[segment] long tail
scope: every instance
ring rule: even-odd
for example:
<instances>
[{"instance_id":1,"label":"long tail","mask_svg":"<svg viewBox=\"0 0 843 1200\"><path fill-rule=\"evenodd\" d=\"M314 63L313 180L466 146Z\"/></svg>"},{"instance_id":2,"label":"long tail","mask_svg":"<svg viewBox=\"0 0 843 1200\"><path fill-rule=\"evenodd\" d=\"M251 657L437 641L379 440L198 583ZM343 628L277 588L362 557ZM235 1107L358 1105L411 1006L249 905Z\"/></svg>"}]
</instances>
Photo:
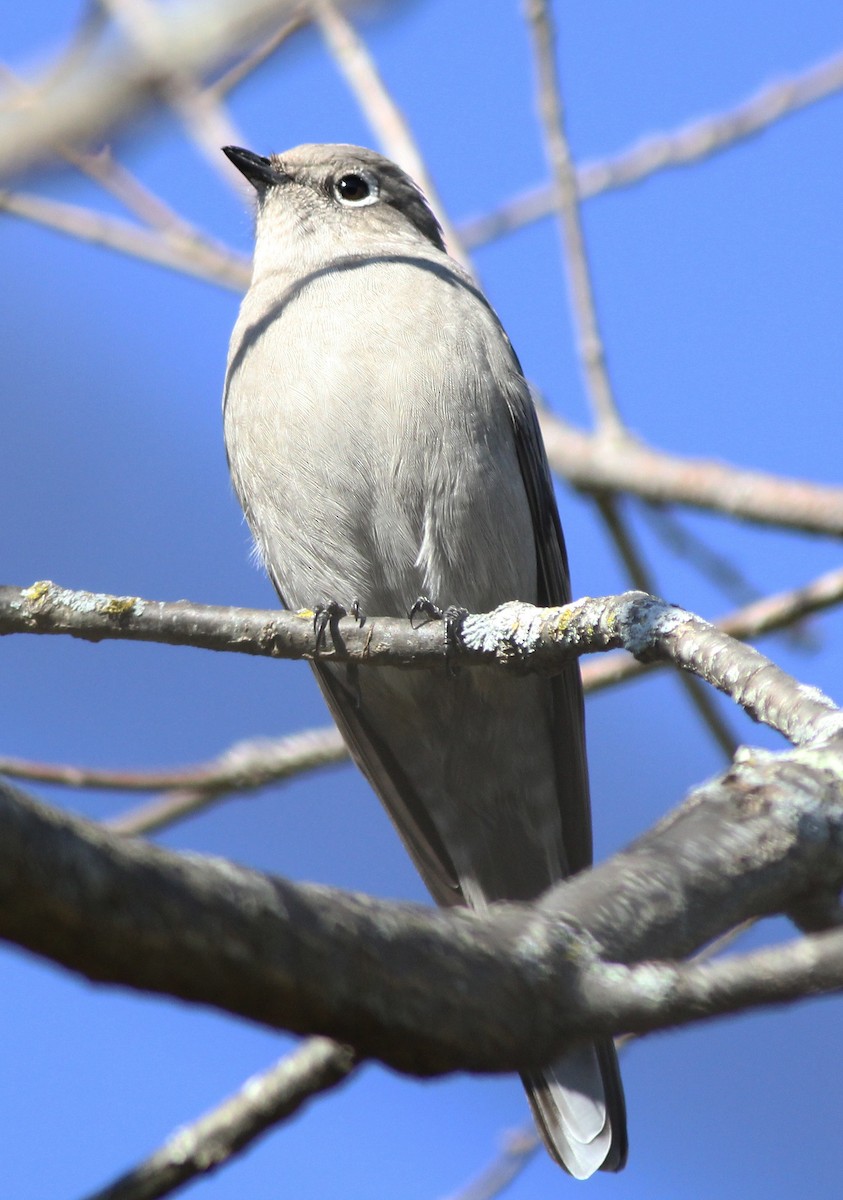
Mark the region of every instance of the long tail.
<instances>
[{"instance_id":1,"label":"long tail","mask_svg":"<svg viewBox=\"0 0 843 1200\"><path fill-rule=\"evenodd\" d=\"M598 1170L619 1171L625 1164L627 1156L627 1139L624 1095L614 1045L609 1039L573 1049L545 1071L521 1076L541 1135L550 1156L576 1179L586 1179Z\"/></svg>"}]
</instances>

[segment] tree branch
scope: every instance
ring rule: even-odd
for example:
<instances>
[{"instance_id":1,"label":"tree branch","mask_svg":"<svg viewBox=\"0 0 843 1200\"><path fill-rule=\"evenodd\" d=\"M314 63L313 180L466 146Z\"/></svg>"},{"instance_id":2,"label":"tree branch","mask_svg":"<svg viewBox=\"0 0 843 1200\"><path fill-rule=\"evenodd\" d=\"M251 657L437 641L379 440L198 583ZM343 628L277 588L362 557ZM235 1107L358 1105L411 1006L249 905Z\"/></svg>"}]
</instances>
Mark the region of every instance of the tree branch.
<instances>
[{"instance_id":1,"label":"tree branch","mask_svg":"<svg viewBox=\"0 0 843 1200\"><path fill-rule=\"evenodd\" d=\"M773 727L795 744L806 744L836 734L843 718L834 703L815 689L804 687L753 648L743 645L693 614L643 593L629 592L616 597L586 598L558 608L541 609L513 601L489 613L462 616L454 639L446 638L444 622L432 621L415 629L409 620L374 618L360 625L354 617L335 621L324 635L314 629L314 613L241 609L68 591L44 580L27 589L0 586L0 635L14 633L67 634L89 640L116 639L149 641L265 656L420 669L466 666L555 673L566 660L590 652L624 648L643 661L667 661L700 677L739 703L753 719Z\"/></svg>"},{"instance_id":2,"label":"tree branch","mask_svg":"<svg viewBox=\"0 0 843 1200\"><path fill-rule=\"evenodd\" d=\"M714 624L723 632L739 640L753 639L786 628L794 622L843 602L843 568L822 575L805 585L763 598L718 619ZM582 673L585 692L598 691L640 676L644 672L661 664L639 662L620 655L613 655L606 659L584 664Z\"/></svg>"},{"instance_id":3,"label":"tree branch","mask_svg":"<svg viewBox=\"0 0 843 1200\"><path fill-rule=\"evenodd\" d=\"M157 831L200 811L233 792L251 791L298 776L306 771L349 761L349 751L335 726L272 740L252 741L234 746L216 762L197 770L193 780L185 778L184 782L150 801L104 822L108 828L123 834L136 835Z\"/></svg>"},{"instance_id":4,"label":"tree branch","mask_svg":"<svg viewBox=\"0 0 843 1200\"><path fill-rule=\"evenodd\" d=\"M348 757L339 733L330 726L279 738L251 739L234 744L218 757L208 762L167 769L119 769L95 768L72 764L51 764L0 756L0 774L16 778L68 787L135 792L162 791L209 792L251 790L282 779L315 765L327 765L344 760Z\"/></svg>"},{"instance_id":5,"label":"tree branch","mask_svg":"<svg viewBox=\"0 0 843 1200\"><path fill-rule=\"evenodd\" d=\"M654 449L630 436L608 438L583 432L547 411L538 412L550 463L554 471L583 492L626 492L656 503L672 503L722 513L745 521L843 538L843 488L830 487L739 468L715 461L681 457Z\"/></svg>"},{"instance_id":6,"label":"tree branch","mask_svg":"<svg viewBox=\"0 0 843 1200\"><path fill-rule=\"evenodd\" d=\"M585 200L614 189L631 186L660 171L689 165L739 144L788 116L843 89L843 52L798 74L762 89L735 108L701 118L669 133L652 135L609 159L581 165L575 173L579 198ZM462 222L460 229L465 244L472 249L553 214L555 206L555 192L553 186L540 186L509 201L491 213Z\"/></svg>"},{"instance_id":7,"label":"tree branch","mask_svg":"<svg viewBox=\"0 0 843 1200\"><path fill-rule=\"evenodd\" d=\"M155 38L154 57L132 45L88 45L56 72L49 69L32 84L38 91L38 102L25 110L0 111L0 174L12 173L50 157L55 144L80 144L105 135L128 116L152 105L168 83L188 75L201 76L211 68L231 61L238 53L300 12L300 0L218 0L184 0L160 8L160 19Z\"/></svg>"},{"instance_id":8,"label":"tree branch","mask_svg":"<svg viewBox=\"0 0 843 1200\"><path fill-rule=\"evenodd\" d=\"M395 160L421 187L441 226L449 252L471 273L472 267L457 230L452 224L406 118L387 88L368 49L335 0L311 0L313 16L320 28L328 48L387 155Z\"/></svg>"},{"instance_id":9,"label":"tree branch","mask_svg":"<svg viewBox=\"0 0 843 1200\"><path fill-rule=\"evenodd\" d=\"M555 56L555 33L548 0L527 0L526 17L532 36L537 83L539 112L543 128L546 153L553 176L553 210L557 216L561 234L563 257L575 330L578 355L585 377L588 394L599 430L607 437L621 434L624 428L608 372L602 337L597 316L590 270L579 208L575 171L565 128L564 109Z\"/></svg>"},{"instance_id":10,"label":"tree branch","mask_svg":"<svg viewBox=\"0 0 843 1200\"><path fill-rule=\"evenodd\" d=\"M0 190L0 211L40 224L63 234L211 282L227 289L242 292L248 284L251 270L248 260L199 233L186 232L182 223L166 228L148 229L122 218L26 192Z\"/></svg>"},{"instance_id":11,"label":"tree branch","mask_svg":"<svg viewBox=\"0 0 843 1200\"><path fill-rule=\"evenodd\" d=\"M160 771L111 770L72 764L47 764L9 757L0 757L0 774L62 786L141 791L162 789L175 792L148 807L169 810L181 794L185 799L185 809L166 816L168 821L193 810L193 804L203 788L241 791L286 778L289 771L328 765L348 755L336 729L327 727L275 741L251 741L234 746L214 762ZM843 602L843 568L826 573L803 586L760 599L713 622L719 630L742 641L787 628L789 624ZM613 654L604 659L583 664L583 685L587 693L622 683L665 663L641 662L621 654ZM109 821L109 827L123 832L140 833L161 827L162 822L145 806Z\"/></svg>"},{"instance_id":12,"label":"tree branch","mask_svg":"<svg viewBox=\"0 0 843 1200\"><path fill-rule=\"evenodd\" d=\"M248 1079L241 1089L194 1123L180 1129L153 1155L103 1189L89 1196L86 1200L153 1200L169 1194L193 1179L211 1172L250 1146L261 1136L299 1111L309 1099L334 1087L345 1080L354 1067L354 1057L350 1049L324 1038L314 1038L266 1071Z\"/></svg>"},{"instance_id":13,"label":"tree branch","mask_svg":"<svg viewBox=\"0 0 843 1200\"><path fill-rule=\"evenodd\" d=\"M843 882L843 742L777 756L743 753L727 773L697 791L674 813L616 857L555 887L534 905L501 905L484 914L390 903L314 885L296 885L218 860L170 853L28 800L9 787L0 786L0 936L94 979L199 1002L277 1028L332 1037L405 1072L425 1075L457 1070L493 1071L525 1069L547 1062L583 1036L646 1031L843 987L843 934L838 930L789 946L700 966L673 962L747 917L792 910L814 895L835 895Z\"/></svg>"}]
</instances>

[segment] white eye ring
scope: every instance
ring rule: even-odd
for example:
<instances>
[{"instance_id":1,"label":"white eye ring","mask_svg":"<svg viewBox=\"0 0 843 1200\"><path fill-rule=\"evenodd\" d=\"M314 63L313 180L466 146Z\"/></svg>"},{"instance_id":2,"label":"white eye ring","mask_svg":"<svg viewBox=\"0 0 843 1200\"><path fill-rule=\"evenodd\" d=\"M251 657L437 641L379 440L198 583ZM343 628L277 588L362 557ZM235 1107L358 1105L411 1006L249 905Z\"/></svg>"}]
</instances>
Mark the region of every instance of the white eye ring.
<instances>
[{"instance_id":1,"label":"white eye ring","mask_svg":"<svg viewBox=\"0 0 843 1200\"><path fill-rule=\"evenodd\" d=\"M361 207L375 203L379 197L379 189L377 179L367 171L359 170L349 170L335 180L333 184L333 193L336 200L347 207Z\"/></svg>"}]
</instances>

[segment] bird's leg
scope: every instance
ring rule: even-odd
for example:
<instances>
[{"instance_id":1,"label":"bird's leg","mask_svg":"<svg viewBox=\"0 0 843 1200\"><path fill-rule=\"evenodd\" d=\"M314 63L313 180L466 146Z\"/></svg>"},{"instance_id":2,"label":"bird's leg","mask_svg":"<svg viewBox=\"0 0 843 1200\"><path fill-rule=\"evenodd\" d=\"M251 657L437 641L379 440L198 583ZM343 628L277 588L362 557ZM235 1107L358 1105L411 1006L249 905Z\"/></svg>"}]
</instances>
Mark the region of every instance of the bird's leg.
<instances>
[{"instance_id":1,"label":"bird's leg","mask_svg":"<svg viewBox=\"0 0 843 1200\"><path fill-rule=\"evenodd\" d=\"M426 596L419 596L412 605L408 614L412 627L416 628L430 620L443 620L445 624L446 646L446 664L449 677L456 677L458 668L451 659L459 644L459 635L462 622L467 613L466 609L452 605L443 610ZM418 621L418 616L423 616L426 620Z\"/></svg>"},{"instance_id":2,"label":"bird's leg","mask_svg":"<svg viewBox=\"0 0 843 1200\"><path fill-rule=\"evenodd\" d=\"M331 628L339 619L350 614L361 628L365 620L359 600L355 599L348 610L337 601L330 601L324 605L317 605L314 610L313 626L316 633L316 651L324 644L326 629ZM351 701L355 708L359 709L361 701L358 666L353 663L347 663L345 673Z\"/></svg>"},{"instance_id":3,"label":"bird's leg","mask_svg":"<svg viewBox=\"0 0 843 1200\"><path fill-rule=\"evenodd\" d=\"M320 604L314 607L313 626L316 637L316 652L324 645L326 629L330 628L333 636L335 632L334 626L339 619L348 614L348 610L336 600L330 600L325 605Z\"/></svg>"}]
</instances>

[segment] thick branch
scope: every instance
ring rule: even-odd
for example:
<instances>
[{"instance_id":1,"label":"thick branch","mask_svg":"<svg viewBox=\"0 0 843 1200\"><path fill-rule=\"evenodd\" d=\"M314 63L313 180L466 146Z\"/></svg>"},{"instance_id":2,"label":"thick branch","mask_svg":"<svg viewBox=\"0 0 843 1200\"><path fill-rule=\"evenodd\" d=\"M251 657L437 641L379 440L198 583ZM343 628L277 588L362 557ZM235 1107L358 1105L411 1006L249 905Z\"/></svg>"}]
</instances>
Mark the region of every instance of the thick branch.
<instances>
[{"instance_id":1,"label":"thick branch","mask_svg":"<svg viewBox=\"0 0 843 1200\"><path fill-rule=\"evenodd\" d=\"M171 81L192 73L201 76L211 68L229 62L242 50L300 12L299 0L210 0L182 0L162 7L154 45L143 50L123 45L116 49L87 46L64 65L61 72L47 70L42 78L30 81L39 94L39 103L25 109L10 109L0 113L0 173L7 174L51 156L56 144L78 144L101 137L131 114L152 104Z\"/></svg>"},{"instance_id":2,"label":"thick branch","mask_svg":"<svg viewBox=\"0 0 843 1200\"><path fill-rule=\"evenodd\" d=\"M834 894L843 882L843 796L840 745L779 757L746 755L727 774L699 791L673 815L614 859L555 888L537 906L501 905L485 915L401 905L264 876L219 860L177 856L27 800L7 787L0 792L0 935L98 981L108 981L210 1005L277 1028L331 1036L402 1070L423 1075L458 1069L497 1071L537 1066L587 1034L643 1031L843 986L843 958L839 933L811 939L800 947L702 967L640 961L681 957L746 917L790 910L815 893Z\"/></svg>"}]
</instances>

